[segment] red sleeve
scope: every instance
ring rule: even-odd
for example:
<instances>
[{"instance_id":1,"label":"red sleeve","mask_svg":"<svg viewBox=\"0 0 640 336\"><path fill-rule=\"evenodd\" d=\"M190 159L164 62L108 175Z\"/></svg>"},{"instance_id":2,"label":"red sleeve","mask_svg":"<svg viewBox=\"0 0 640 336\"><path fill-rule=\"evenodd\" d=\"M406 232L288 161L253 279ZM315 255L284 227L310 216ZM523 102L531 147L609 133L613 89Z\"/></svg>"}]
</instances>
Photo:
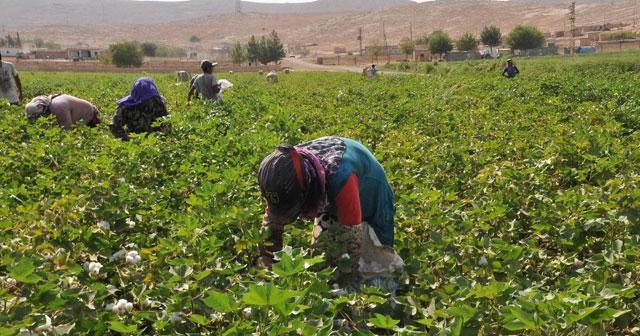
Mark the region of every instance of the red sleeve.
<instances>
[{"instance_id":1,"label":"red sleeve","mask_svg":"<svg viewBox=\"0 0 640 336\"><path fill-rule=\"evenodd\" d=\"M358 176L354 173L351 175L336 197L336 203L338 220L342 225L351 226L360 224L362 221L361 204L360 204Z\"/></svg>"}]
</instances>

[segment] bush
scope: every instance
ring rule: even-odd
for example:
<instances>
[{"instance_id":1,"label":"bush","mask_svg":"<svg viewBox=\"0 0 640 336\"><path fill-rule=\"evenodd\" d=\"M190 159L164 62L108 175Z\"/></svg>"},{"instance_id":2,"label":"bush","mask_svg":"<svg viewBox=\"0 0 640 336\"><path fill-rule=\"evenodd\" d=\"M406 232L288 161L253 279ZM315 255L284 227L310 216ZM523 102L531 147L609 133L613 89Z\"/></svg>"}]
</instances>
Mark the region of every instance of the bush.
<instances>
[{"instance_id":1,"label":"bush","mask_svg":"<svg viewBox=\"0 0 640 336\"><path fill-rule=\"evenodd\" d=\"M140 46L137 42L123 42L114 44L109 47L112 57L111 56L112 63L118 67L140 67L142 64L144 55Z\"/></svg>"},{"instance_id":2,"label":"bush","mask_svg":"<svg viewBox=\"0 0 640 336\"><path fill-rule=\"evenodd\" d=\"M525 50L539 48L544 44L544 35L536 27L523 25L518 25L510 32L507 38L507 43L512 49Z\"/></svg>"}]
</instances>

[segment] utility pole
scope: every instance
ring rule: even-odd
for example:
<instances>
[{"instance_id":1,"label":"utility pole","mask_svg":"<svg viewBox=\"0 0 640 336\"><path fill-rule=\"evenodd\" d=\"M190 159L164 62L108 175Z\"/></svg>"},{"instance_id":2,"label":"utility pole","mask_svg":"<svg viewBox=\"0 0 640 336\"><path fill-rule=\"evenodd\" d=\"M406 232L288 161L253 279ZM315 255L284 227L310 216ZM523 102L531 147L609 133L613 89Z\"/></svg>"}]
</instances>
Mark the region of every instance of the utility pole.
<instances>
[{"instance_id":1,"label":"utility pole","mask_svg":"<svg viewBox=\"0 0 640 336\"><path fill-rule=\"evenodd\" d=\"M242 1L240 0L236 0L235 5L235 9L236 13L240 14L241 12L242 14Z\"/></svg>"},{"instance_id":2,"label":"utility pole","mask_svg":"<svg viewBox=\"0 0 640 336\"><path fill-rule=\"evenodd\" d=\"M387 63L390 63L390 55L389 48L387 43L387 39L385 27L384 21L383 20L382 25L383 35L384 47L387 54Z\"/></svg>"},{"instance_id":3,"label":"utility pole","mask_svg":"<svg viewBox=\"0 0 640 336\"><path fill-rule=\"evenodd\" d=\"M576 18L575 7L575 2L574 0L569 7L569 11L570 31L571 38L570 47L570 54L574 54L575 44L575 22Z\"/></svg>"},{"instance_id":4,"label":"utility pole","mask_svg":"<svg viewBox=\"0 0 640 336\"><path fill-rule=\"evenodd\" d=\"M359 55L361 56L363 55L362 40L362 28L361 26L358 30L358 35L357 39L359 42Z\"/></svg>"}]
</instances>

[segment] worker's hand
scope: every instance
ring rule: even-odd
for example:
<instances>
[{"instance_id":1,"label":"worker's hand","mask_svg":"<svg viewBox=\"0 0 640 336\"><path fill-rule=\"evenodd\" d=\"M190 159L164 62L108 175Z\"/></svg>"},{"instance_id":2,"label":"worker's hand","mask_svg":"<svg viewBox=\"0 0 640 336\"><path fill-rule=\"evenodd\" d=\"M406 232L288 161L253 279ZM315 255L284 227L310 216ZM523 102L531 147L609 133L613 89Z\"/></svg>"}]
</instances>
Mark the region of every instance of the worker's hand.
<instances>
[{"instance_id":1,"label":"worker's hand","mask_svg":"<svg viewBox=\"0 0 640 336\"><path fill-rule=\"evenodd\" d=\"M256 264L257 264L258 267L265 269L270 269L273 262L272 258L269 256L260 256L257 260Z\"/></svg>"}]
</instances>

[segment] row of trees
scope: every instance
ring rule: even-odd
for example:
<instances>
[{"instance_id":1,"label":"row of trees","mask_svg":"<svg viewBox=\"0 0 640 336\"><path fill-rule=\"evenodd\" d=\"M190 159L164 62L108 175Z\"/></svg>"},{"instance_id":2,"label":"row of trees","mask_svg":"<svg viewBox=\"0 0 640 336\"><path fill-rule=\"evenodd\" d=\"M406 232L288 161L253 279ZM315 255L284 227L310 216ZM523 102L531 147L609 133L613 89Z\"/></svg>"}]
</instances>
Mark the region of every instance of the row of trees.
<instances>
[{"instance_id":1,"label":"row of trees","mask_svg":"<svg viewBox=\"0 0 640 336\"><path fill-rule=\"evenodd\" d=\"M231 59L234 64L240 64L246 61L248 61L253 64L257 64L259 62L264 65L265 65L271 62L277 62L286 56L283 45L276 31L274 30L267 36L263 36L258 40L253 34L247 44L243 45L239 43L236 44L231 51Z\"/></svg>"},{"instance_id":2,"label":"row of trees","mask_svg":"<svg viewBox=\"0 0 640 336\"><path fill-rule=\"evenodd\" d=\"M17 48L21 48L22 44L19 33L18 34L17 32L15 37L11 36L11 34L8 34L4 37L0 37L0 47Z\"/></svg>"},{"instance_id":3,"label":"row of trees","mask_svg":"<svg viewBox=\"0 0 640 336\"><path fill-rule=\"evenodd\" d=\"M407 56L413 53L416 44L421 44L426 45L432 54L443 54L452 50L455 46L458 51L471 51L476 50L480 42L491 48L501 45L503 41L500 29L493 25L483 27L479 39L472 33L466 32L461 35L458 40L454 41L445 32L439 31L435 31L430 35L424 34L414 41L406 37L400 41L400 48ZM508 34L505 41L511 49L520 50L525 50L539 48L543 46L544 42L544 35L536 27L523 25L518 25ZM370 54L377 57L382 53L382 48L376 44L369 49Z\"/></svg>"}]
</instances>

